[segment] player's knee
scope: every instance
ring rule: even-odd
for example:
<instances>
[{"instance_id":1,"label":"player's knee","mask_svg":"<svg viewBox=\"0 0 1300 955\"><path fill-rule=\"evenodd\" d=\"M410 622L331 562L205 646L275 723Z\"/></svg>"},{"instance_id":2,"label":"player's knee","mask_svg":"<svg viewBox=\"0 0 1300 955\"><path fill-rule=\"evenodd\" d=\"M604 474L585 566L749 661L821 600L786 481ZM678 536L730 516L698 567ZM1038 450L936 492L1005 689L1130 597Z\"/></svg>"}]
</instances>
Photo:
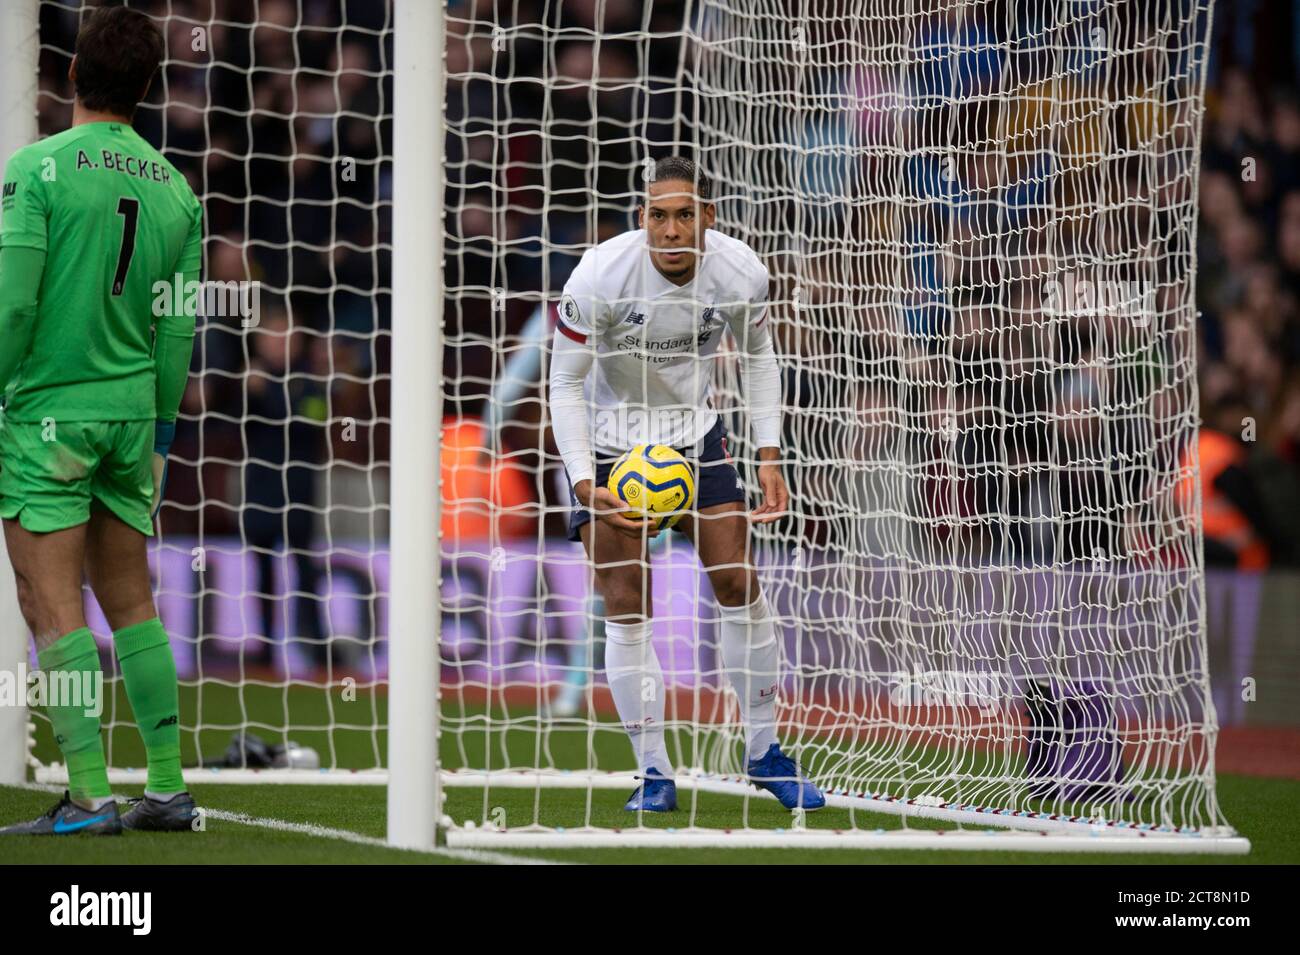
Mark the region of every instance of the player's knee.
<instances>
[{"instance_id":1,"label":"player's knee","mask_svg":"<svg viewBox=\"0 0 1300 955\"><path fill-rule=\"evenodd\" d=\"M20 611L37 644L38 649L42 649L57 640L60 636L84 625L80 604L74 604L67 598L38 585L29 578L15 573L16 590Z\"/></svg>"},{"instance_id":2,"label":"player's knee","mask_svg":"<svg viewBox=\"0 0 1300 955\"><path fill-rule=\"evenodd\" d=\"M598 561L594 564L595 582L598 590L608 599L610 594L641 589L645 578L646 568L635 561L620 557L606 561Z\"/></svg>"},{"instance_id":3,"label":"player's knee","mask_svg":"<svg viewBox=\"0 0 1300 955\"><path fill-rule=\"evenodd\" d=\"M44 626L44 622L37 592L35 588L27 578L15 572L16 592L20 611L30 630L35 634Z\"/></svg>"},{"instance_id":4,"label":"player's knee","mask_svg":"<svg viewBox=\"0 0 1300 955\"><path fill-rule=\"evenodd\" d=\"M736 568L715 572L711 579L716 599L720 605L730 607L747 606L753 603L761 594L760 586L756 573L747 568Z\"/></svg>"},{"instance_id":5,"label":"player's knee","mask_svg":"<svg viewBox=\"0 0 1300 955\"><path fill-rule=\"evenodd\" d=\"M618 574L610 574L597 580L605 606L605 619L615 621L642 616L648 608L642 605L647 603L648 597L646 589L638 585L639 579L638 575Z\"/></svg>"}]
</instances>

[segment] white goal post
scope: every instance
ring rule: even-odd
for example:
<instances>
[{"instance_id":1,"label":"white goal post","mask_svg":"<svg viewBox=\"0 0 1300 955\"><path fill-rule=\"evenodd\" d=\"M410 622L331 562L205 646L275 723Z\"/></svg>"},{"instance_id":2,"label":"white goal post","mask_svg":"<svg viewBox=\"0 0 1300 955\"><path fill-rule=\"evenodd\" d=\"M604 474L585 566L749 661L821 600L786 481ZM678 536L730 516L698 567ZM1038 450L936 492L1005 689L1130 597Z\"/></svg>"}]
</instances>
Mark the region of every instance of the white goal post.
<instances>
[{"instance_id":1,"label":"white goal post","mask_svg":"<svg viewBox=\"0 0 1300 955\"><path fill-rule=\"evenodd\" d=\"M392 478L394 520L391 536L394 569L390 633L388 842L413 849L434 844L441 805L437 755L439 665L436 639L440 622L439 447L442 394L440 376L431 373L442 361L443 286L441 282L443 199L441 111L431 106L443 102L443 59L428 52L443 49L442 6L413 0L395 0L394 110L403 120L394 130L394 234L403 238L393 243L394 342Z\"/></svg>"},{"instance_id":2,"label":"white goal post","mask_svg":"<svg viewBox=\"0 0 1300 955\"><path fill-rule=\"evenodd\" d=\"M36 139L37 6L35 2L17 2L0 6L0 158L1 163L15 150ZM6 548L0 548L0 625L0 670L15 674L27 660L29 636L18 605L15 579ZM26 781L29 745L28 714L24 698L0 708L0 784L16 785Z\"/></svg>"},{"instance_id":3,"label":"white goal post","mask_svg":"<svg viewBox=\"0 0 1300 955\"><path fill-rule=\"evenodd\" d=\"M1233 854L1250 851L1218 806L1213 753L1219 730L1209 691L1196 437L1196 222L1201 123L1212 1L794 0L465 4L263 1L257 23L176 2L161 13L169 60L137 123L187 175L209 212L206 277L260 282L264 325L203 323L152 562L182 681L182 737L190 781L387 785L388 842L405 847L835 847ZM602 672L603 613L582 548L564 539L569 501L545 406L552 306L582 251L630 227L654 159L692 157L713 183L719 231L748 243L771 273L770 318L783 380L783 466L793 497L788 517L754 528L755 562L781 645L780 739L828 795L821 814L786 813L744 779L743 726L720 656L717 603L693 550L679 534L651 548L655 648L665 676L667 737L681 808L669 821L621 811L637 769ZM73 7L30 0L0 15L42 27L6 69L2 146L37 134L9 91L40 58L42 134L68 109ZM755 459L739 351L729 337L708 373L753 505ZM14 739L38 782L65 779L40 714L0 722L0 775ZM111 779L142 781L129 713L105 711ZM261 762L246 734L271 744Z\"/></svg>"}]
</instances>

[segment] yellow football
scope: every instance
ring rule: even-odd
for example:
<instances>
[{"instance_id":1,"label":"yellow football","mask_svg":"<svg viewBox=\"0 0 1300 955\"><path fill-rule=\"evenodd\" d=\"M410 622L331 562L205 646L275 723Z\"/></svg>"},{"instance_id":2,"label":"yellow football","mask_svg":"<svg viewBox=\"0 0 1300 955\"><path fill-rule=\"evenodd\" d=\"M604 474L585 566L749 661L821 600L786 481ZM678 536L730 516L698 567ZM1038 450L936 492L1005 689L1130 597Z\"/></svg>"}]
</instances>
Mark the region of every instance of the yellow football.
<instances>
[{"instance_id":1,"label":"yellow football","mask_svg":"<svg viewBox=\"0 0 1300 955\"><path fill-rule=\"evenodd\" d=\"M695 502L695 475L689 462L675 449L662 445L638 445L620 457L611 470L607 482L608 489L631 507L644 519L655 522L655 526L670 530Z\"/></svg>"}]
</instances>

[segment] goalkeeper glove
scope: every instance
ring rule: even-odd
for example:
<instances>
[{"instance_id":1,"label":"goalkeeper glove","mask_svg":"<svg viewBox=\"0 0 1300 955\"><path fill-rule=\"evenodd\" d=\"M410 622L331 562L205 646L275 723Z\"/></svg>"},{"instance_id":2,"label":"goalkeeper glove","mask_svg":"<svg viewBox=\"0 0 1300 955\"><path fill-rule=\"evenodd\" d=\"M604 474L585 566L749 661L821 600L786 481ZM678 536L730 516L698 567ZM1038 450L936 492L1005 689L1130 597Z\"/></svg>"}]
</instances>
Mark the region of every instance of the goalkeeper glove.
<instances>
[{"instance_id":1,"label":"goalkeeper glove","mask_svg":"<svg viewBox=\"0 0 1300 955\"><path fill-rule=\"evenodd\" d=\"M153 494L151 512L151 518L156 517L160 509L165 485L167 469L167 459L175 432L175 422L155 421L155 440L152 457Z\"/></svg>"}]
</instances>

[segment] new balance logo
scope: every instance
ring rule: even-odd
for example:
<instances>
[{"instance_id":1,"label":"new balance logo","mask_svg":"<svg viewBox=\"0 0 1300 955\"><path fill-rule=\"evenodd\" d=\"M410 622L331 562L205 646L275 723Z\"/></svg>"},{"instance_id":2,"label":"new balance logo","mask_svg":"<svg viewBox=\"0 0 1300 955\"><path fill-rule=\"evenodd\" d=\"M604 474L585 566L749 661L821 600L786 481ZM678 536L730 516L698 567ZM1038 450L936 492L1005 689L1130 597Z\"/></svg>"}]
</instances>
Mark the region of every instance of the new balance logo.
<instances>
[{"instance_id":1,"label":"new balance logo","mask_svg":"<svg viewBox=\"0 0 1300 955\"><path fill-rule=\"evenodd\" d=\"M625 318L625 323L636 325L644 325L645 317L644 313L632 312Z\"/></svg>"},{"instance_id":2,"label":"new balance logo","mask_svg":"<svg viewBox=\"0 0 1300 955\"><path fill-rule=\"evenodd\" d=\"M17 183L15 182L3 183L3 191L0 198L8 198L14 196L16 193Z\"/></svg>"},{"instance_id":3,"label":"new balance logo","mask_svg":"<svg viewBox=\"0 0 1300 955\"><path fill-rule=\"evenodd\" d=\"M155 730L165 726L174 725L178 722L178 717L174 714L170 716L162 719L154 726Z\"/></svg>"},{"instance_id":4,"label":"new balance logo","mask_svg":"<svg viewBox=\"0 0 1300 955\"><path fill-rule=\"evenodd\" d=\"M775 697L778 688L776 684L773 684L769 689L759 689L758 694L760 702L762 702Z\"/></svg>"}]
</instances>

